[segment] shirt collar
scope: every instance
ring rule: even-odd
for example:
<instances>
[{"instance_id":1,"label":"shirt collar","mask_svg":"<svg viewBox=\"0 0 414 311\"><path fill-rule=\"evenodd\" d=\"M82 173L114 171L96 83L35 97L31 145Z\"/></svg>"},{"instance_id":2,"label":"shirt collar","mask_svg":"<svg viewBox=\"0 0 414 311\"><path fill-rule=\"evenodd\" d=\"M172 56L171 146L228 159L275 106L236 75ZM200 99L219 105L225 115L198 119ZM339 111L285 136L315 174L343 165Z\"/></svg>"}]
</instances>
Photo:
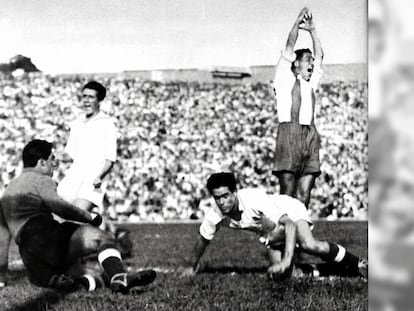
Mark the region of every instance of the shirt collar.
<instances>
[{"instance_id":1,"label":"shirt collar","mask_svg":"<svg viewBox=\"0 0 414 311\"><path fill-rule=\"evenodd\" d=\"M95 120L97 120L105 117L105 114L101 111L99 111L96 115L89 119L86 118L86 115L83 115L83 121L84 123L91 122Z\"/></svg>"}]
</instances>

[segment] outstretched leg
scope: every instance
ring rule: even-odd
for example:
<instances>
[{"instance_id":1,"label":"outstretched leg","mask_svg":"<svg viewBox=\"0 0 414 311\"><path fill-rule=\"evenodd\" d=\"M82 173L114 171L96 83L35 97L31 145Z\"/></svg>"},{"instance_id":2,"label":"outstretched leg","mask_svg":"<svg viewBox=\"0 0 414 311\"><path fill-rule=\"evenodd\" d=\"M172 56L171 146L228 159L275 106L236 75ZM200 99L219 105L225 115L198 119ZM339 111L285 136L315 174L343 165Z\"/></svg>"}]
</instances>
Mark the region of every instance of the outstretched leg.
<instances>
[{"instance_id":1,"label":"outstretched leg","mask_svg":"<svg viewBox=\"0 0 414 311\"><path fill-rule=\"evenodd\" d=\"M297 240L301 249L310 254L318 256L328 262L334 262L339 264L345 268L354 271L358 271L362 276L367 277L367 266L366 262L348 251L342 246L338 244L326 241L322 241L315 239L310 228L308 223L304 220L300 220L296 222L297 226Z\"/></svg>"},{"instance_id":2,"label":"outstretched leg","mask_svg":"<svg viewBox=\"0 0 414 311\"><path fill-rule=\"evenodd\" d=\"M99 229L88 225L84 225L79 227L72 236L70 243L67 259L69 267L80 258L96 254L98 262L103 270L105 275L109 281L111 289L117 292L126 293L132 287L145 285L151 283L155 278L155 272L150 270L128 275L125 271L120 252L115 245L115 240L110 234ZM88 280L86 283L89 290L94 286L90 278L86 276Z\"/></svg>"}]
</instances>

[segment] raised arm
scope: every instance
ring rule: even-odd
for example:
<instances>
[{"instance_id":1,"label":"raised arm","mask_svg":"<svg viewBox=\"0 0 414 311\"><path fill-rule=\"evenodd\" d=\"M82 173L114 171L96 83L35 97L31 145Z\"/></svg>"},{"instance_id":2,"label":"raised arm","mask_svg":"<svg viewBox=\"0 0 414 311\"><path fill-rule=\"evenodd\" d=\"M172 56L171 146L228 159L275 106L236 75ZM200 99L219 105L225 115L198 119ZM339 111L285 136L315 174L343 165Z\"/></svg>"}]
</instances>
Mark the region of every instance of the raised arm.
<instances>
[{"instance_id":1,"label":"raised arm","mask_svg":"<svg viewBox=\"0 0 414 311\"><path fill-rule=\"evenodd\" d=\"M285 48L286 52L290 54L294 52L294 48L297 41L299 29L304 20L305 16L307 16L307 15L309 11L307 7L303 8L295 21L291 30L289 33Z\"/></svg>"},{"instance_id":2,"label":"raised arm","mask_svg":"<svg viewBox=\"0 0 414 311\"><path fill-rule=\"evenodd\" d=\"M322 65L322 61L324 55L321 42L317 33L316 28L313 21L313 17L311 13L309 11L304 17L302 22L299 26L299 29L301 29L309 32L311 36L313 44L313 48L315 59L315 63L318 65Z\"/></svg>"},{"instance_id":3,"label":"raised arm","mask_svg":"<svg viewBox=\"0 0 414 311\"><path fill-rule=\"evenodd\" d=\"M291 67L292 63L295 59L294 49L298 36L299 29L301 24L303 24L305 16L306 16L309 10L307 8L303 8L294 23L292 28L289 33L285 48L280 57L276 65L275 75L273 81L273 86L277 99L279 112L279 117L281 117L284 111L281 109L285 104L290 102L291 98L291 94L290 94L295 78L292 72ZM282 117L286 117L285 113ZM288 110L290 111L290 107Z\"/></svg>"}]
</instances>

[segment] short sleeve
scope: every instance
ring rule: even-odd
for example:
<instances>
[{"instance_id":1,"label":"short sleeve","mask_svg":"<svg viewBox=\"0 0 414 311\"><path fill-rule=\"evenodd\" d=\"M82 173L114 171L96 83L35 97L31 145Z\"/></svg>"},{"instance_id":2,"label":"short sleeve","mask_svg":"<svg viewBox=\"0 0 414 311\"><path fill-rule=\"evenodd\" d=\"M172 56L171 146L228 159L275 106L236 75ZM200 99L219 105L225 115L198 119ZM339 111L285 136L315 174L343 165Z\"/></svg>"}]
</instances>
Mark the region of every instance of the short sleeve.
<instances>
[{"instance_id":1,"label":"short sleeve","mask_svg":"<svg viewBox=\"0 0 414 311\"><path fill-rule=\"evenodd\" d=\"M281 57L291 64L292 63L295 61L296 57L295 53L292 51L291 53L287 52L289 51L283 50L281 52Z\"/></svg>"},{"instance_id":2,"label":"short sleeve","mask_svg":"<svg viewBox=\"0 0 414 311\"><path fill-rule=\"evenodd\" d=\"M287 84L291 83L294 78L293 74L291 70L291 65L293 61L294 63L295 58L295 54L293 53L289 53L285 50L283 50L276 66L275 72L275 76L273 81L273 85L276 95L279 96L280 90L285 84Z\"/></svg>"},{"instance_id":3,"label":"short sleeve","mask_svg":"<svg viewBox=\"0 0 414 311\"><path fill-rule=\"evenodd\" d=\"M223 217L220 213L217 212L214 208L210 208L206 214L203 220L199 230L200 235L207 240L212 240L214 237L218 229L218 224L222 221Z\"/></svg>"}]
</instances>

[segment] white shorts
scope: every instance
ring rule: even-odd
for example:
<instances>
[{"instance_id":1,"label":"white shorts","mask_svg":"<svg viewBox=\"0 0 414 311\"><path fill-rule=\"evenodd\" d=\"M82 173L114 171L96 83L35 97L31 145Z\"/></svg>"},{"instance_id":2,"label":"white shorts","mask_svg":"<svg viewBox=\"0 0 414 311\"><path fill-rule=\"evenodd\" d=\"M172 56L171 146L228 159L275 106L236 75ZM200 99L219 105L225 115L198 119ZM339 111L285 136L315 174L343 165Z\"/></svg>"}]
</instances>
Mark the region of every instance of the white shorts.
<instances>
[{"instance_id":1,"label":"white shorts","mask_svg":"<svg viewBox=\"0 0 414 311\"><path fill-rule=\"evenodd\" d=\"M83 199L87 200L91 202L98 207L101 208L103 207L103 199L104 195L101 189L93 187L93 181L81 178L77 176L72 175L68 175L62 179L57 188L58 194L65 200L72 203L77 199Z\"/></svg>"},{"instance_id":2,"label":"white shorts","mask_svg":"<svg viewBox=\"0 0 414 311\"><path fill-rule=\"evenodd\" d=\"M293 222L296 222L302 220L306 221L309 225L311 230L313 229L313 223L310 217L304 204L299 200L294 198L287 195L275 195L275 200L277 200L277 205L283 209L283 214L288 216ZM279 245L283 245L285 241L285 231L284 226L280 225L276 225L275 229L267 234L260 237L259 241L269 247Z\"/></svg>"},{"instance_id":3,"label":"white shorts","mask_svg":"<svg viewBox=\"0 0 414 311\"><path fill-rule=\"evenodd\" d=\"M312 219L311 220L305 205L299 200L290 196L286 195L272 195L276 201L277 206L282 209L284 214L287 214L289 218L296 222L300 220L304 220L308 222L311 227L313 227Z\"/></svg>"}]
</instances>

